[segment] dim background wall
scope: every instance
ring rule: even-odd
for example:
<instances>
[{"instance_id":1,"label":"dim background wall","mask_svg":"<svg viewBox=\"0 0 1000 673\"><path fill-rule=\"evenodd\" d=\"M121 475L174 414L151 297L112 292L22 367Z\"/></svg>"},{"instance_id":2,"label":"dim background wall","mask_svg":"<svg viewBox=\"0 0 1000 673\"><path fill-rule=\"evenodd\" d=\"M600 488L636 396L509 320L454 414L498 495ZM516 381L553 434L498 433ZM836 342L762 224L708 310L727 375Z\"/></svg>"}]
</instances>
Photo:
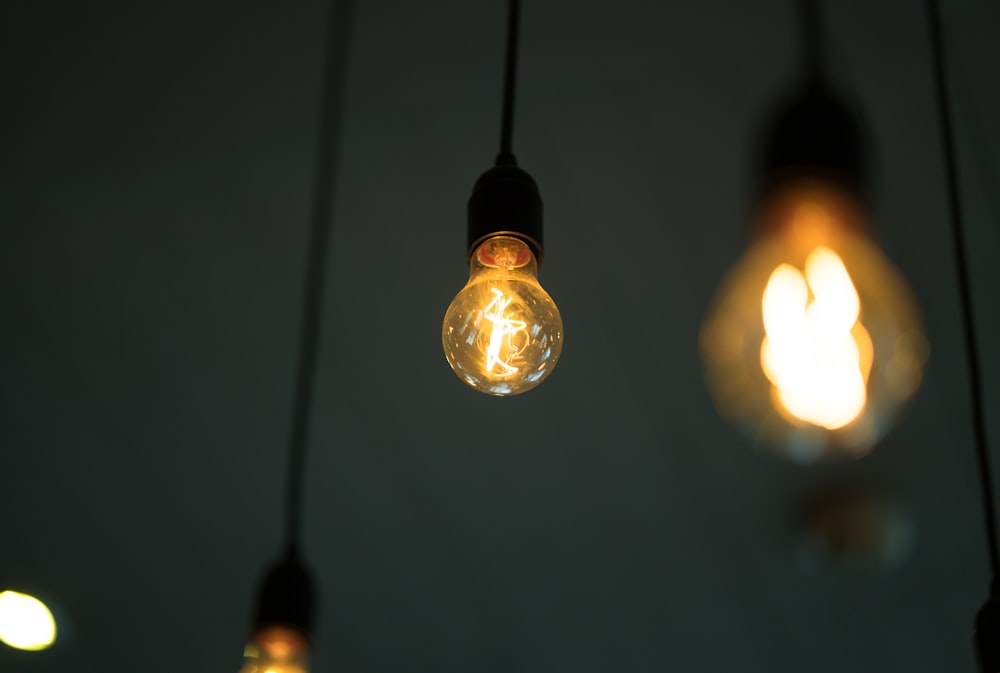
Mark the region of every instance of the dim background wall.
<instances>
[{"instance_id":1,"label":"dim background wall","mask_svg":"<svg viewBox=\"0 0 1000 673\"><path fill-rule=\"evenodd\" d=\"M863 461L806 469L763 454L716 416L702 381L696 338L715 286L746 244L755 130L796 73L797 31L793 2L525 2L514 151L540 186L546 209L546 261L540 277L565 316L565 350L556 372L538 389L512 400L483 397L457 381L440 352L440 320L466 278L464 209L472 183L491 163L498 143L504 2L360 1L353 32L306 494L306 553L323 590L314 671L726 671L794 673L973 670L970 627L988 586L925 16L920 2L824 2L834 78L862 105L875 145L876 238L909 280L920 302L932 350L923 387L893 433ZM286 444L317 127L326 9L324 2L9 3L0 10L0 484L0 585L32 586L52 602L61 630L56 648L34 656L0 648L0 671L237 671L258 575L280 548ZM956 0L944 7L990 432L997 436L1000 254L1000 157L999 4ZM898 504L914 534L907 557L892 567L802 564L800 520L815 495L841 488L866 490Z\"/></svg>"}]
</instances>

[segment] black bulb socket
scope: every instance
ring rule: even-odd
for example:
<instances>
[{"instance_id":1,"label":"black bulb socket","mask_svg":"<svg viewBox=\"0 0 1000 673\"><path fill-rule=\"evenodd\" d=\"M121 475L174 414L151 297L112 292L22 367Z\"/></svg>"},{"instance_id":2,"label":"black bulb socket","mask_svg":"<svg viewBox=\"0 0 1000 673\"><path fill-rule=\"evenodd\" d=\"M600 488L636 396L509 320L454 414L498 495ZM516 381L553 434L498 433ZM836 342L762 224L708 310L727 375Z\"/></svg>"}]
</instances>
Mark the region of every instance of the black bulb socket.
<instances>
[{"instance_id":1,"label":"black bulb socket","mask_svg":"<svg viewBox=\"0 0 1000 673\"><path fill-rule=\"evenodd\" d=\"M315 614L314 585L311 574L294 553L289 553L284 559L269 568L264 577L259 590L255 629L259 630L272 626L290 627L301 633L308 642L311 638Z\"/></svg>"},{"instance_id":2,"label":"black bulb socket","mask_svg":"<svg viewBox=\"0 0 1000 673\"><path fill-rule=\"evenodd\" d=\"M790 182L806 179L832 182L862 203L867 203L867 182L864 138L866 134L860 118L846 101L835 93L822 79L814 78L809 80L779 104L767 123L759 158L758 174L760 178L758 197L763 200Z\"/></svg>"},{"instance_id":3,"label":"black bulb socket","mask_svg":"<svg viewBox=\"0 0 1000 673\"><path fill-rule=\"evenodd\" d=\"M511 161L494 166L481 175L475 184L468 205L468 245L467 258L471 260L473 253L482 242L495 236L504 235L516 238L528 245L540 267L543 256L543 205L537 185L532 177Z\"/></svg>"},{"instance_id":4,"label":"black bulb socket","mask_svg":"<svg viewBox=\"0 0 1000 673\"><path fill-rule=\"evenodd\" d=\"M994 593L979 611L976 619L974 640L980 673L1000 673L1000 600Z\"/></svg>"}]
</instances>

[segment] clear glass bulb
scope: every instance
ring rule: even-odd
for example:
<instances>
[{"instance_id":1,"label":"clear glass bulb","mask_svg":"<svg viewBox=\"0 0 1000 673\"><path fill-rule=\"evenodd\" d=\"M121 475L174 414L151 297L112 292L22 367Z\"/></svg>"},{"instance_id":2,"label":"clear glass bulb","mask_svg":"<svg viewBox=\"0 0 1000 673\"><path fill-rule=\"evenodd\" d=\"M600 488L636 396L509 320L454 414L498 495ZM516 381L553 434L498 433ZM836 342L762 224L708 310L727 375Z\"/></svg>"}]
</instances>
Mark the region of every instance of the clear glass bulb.
<instances>
[{"instance_id":1,"label":"clear glass bulb","mask_svg":"<svg viewBox=\"0 0 1000 673\"><path fill-rule=\"evenodd\" d=\"M483 242L472 255L469 281L453 300L444 317L442 339L445 354L453 370L466 383L484 393L501 396L519 394L537 386L552 371L561 353L563 334L562 318L554 302L537 281L537 261L528 246L520 240L509 236L496 236Z\"/></svg>"},{"instance_id":2,"label":"clear glass bulb","mask_svg":"<svg viewBox=\"0 0 1000 673\"><path fill-rule=\"evenodd\" d=\"M828 183L800 182L790 185L770 200L761 213L759 236L724 281L701 334L700 343L709 385L720 413L740 423L753 438L802 463L825 457L865 454L888 429L905 401L913 395L920 383L927 348L910 293L898 272L866 235L861 210L852 198Z\"/></svg>"},{"instance_id":3,"label":"clear glass bulb","mask_svg":"<svg viewBox=\"0 0 1000 673\"><path fill-rule=\"evenodd\" d=\"M8 590L0 592L0 641L13 648L32 651L44 650L53 644L56 638L56 624L51 612L43 602L33 596L15 591Z\"/></svg>"},{"instance_id":4,"label":"clear glass bulb","mask_svg":"<svg viewBox=\"0 0 1000 673\"><path fill-rule=\"evenodd\" d=\"M269 626L258 631L246 646L244 652L244 663L239 673L308 673L309 647L303 635L295 629L282 626Z\"/></svg>"}]
</instances>

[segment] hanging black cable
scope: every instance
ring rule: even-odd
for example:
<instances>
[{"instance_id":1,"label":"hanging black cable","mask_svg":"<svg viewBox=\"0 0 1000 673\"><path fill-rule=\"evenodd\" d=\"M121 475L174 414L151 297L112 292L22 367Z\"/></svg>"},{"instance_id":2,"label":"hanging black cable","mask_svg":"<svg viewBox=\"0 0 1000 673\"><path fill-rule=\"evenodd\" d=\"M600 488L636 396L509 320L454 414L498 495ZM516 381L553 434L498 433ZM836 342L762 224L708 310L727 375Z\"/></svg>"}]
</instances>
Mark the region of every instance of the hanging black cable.
<instances>
[{"instance_id":1,"label":"hanging black cable","mask_svg":"<svg viewBox=\"0 0 1000 673\"><path fill-rule=\"evenodd\" d=\"M520 0L509 0L508 13L506 51L502 117L500 151L496 160L496 165L516 165L516 159L512 151L513 122L515 99L520 16Z\"/></svg>"},{"instance_id":2,"label":"hanging black cable","mask_svg":"<svg viewBox=\"0 0 1000 673\"><path fill-rule=\"evenodd\" d=\"M998 547L996 515L989 450L986 433L984 408L970 278L970 268L966 254L966 243L953 129L946 73L940 10L937 0L928 0L927 5L937 103L944 157L953 244L958 275L959 295L969 377L971 411L989 559L990 581L990 597L977 616L975 640L979 665L981 673L995 673L1000 670L1000 602L997 595L997 579L1000 568L1000 553Z\"/></svg>"},{"instance_id":3,"label":"hanging black cable","mask_svg":"<svg viewBox=\"0 0 1000 673\"><path fill-rule=\"evenodd\" d=\"M958 273L959 295L969 376L970 396L974 436L979 472L990 564L991 584L995 584L1000 569L995 508L989 452L986 434L978 349L972 303L969 265L966 254L966 246L951 116L942 42L940 15L936 0L928 0L938 111L943 147L954 252Z\"/></svg>"},{"instance_id":4,"label":"hanging black cable","mask_svg":"<svg viewBox=\"0 0 1000 673\"><path fill-rule=\"evenodd\" d=\"M321 322L322 294L325 277L327 252L334 199L336 164L339 148L339 132L352 10L352 1L335 0L331 6L320 110L315 174L302 305L300 339L289 443L286 503L286 545L291 554L297 552L301 540L303 484L308 432L312 409Z\"/></svg>"},{"instance_id":5,"label":"hanging black cable","mask_svg":"<svg viewBox=\"0 0 1000 673\"><path fill-rule=\"evenodd\" d=\"M824 77L823 64L824 45L822 27L818 5L818 0L799 0L800 30L801 47L806 77L810 80L820 80Z\"/></svg>"},{"instance_id":6,"label":"hanging black cable","mask_svg":"<svg viewBox=\"0 0 1000 673\"><path fill-rule=\"evenodd\" d=\"M315 594L312 576L301 559L302 511L307 441L313 402L321 322L322 299L333 207L337 158L339 153L339 132L353 3L349 0L334 0L330 5L319 119L315 172L307 242L300 338L288 450L288 464L283 557L266 571L259 590L253 637L245 650L246 670L261 670L294 665L295 670L306 670L315 608Z\"/></svg>"},{"instance_id":7,"label":"hanging black cable","mask_svg":"<svg viewBox=\"0 0 1000 673\"><path fill-rule=\"evenodd\" d=\"M482 174L474 187L468 206L468 257L484 240L502 234L516 237L528 244L540 266L543 259L542 203L536 184L529 174L519 168L512 150L512 143L520 15L520 0L509 0L500 146L494 167Z\"/></svg>"},{"instance_id":8,"label":"hanging black cable","mask_svg":"<svg viewBox=\"0 0 1000 673\"><path fill-rule=\"evenodd\" d=\"M800 43L801 79L787 97L781 100L768 121L761 150L758 171L761 181L759 188L760 200L765 201L791 181L799 180L805 177L833 182L863 203L867 203L867 185L866 146L861 117L845 97L833 86L826 73L824 28L817 0L798 0L798 34Z\"/></svg>"}]
</instances>

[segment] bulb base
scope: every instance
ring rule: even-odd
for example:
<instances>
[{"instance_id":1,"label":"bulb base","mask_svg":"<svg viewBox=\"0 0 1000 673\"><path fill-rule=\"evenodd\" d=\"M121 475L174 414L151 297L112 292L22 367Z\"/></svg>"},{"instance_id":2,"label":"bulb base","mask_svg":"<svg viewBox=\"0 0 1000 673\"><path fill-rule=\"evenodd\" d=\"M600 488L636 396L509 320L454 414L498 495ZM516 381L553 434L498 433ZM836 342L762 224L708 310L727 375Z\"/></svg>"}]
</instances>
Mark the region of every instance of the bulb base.
<instances>
[{"instance_id":1,"label":"bulb base","mask_svg":"<svg viewBox=\"0 0 1000 673\"><path fill-rule=\"evenodd\" d=\"M308 642L311 638L315 612L314 585L310 572L299 560L295 552L290 552L284 559L269 568L260 586L255 624L255 631L276 625L290 627L301 633Z\"/></svg>"},{"instance_id":2,"label":"bulb base","mask_svg":"<svg viewBox=\"0 0 1000 673\"><path fill-rule=\"evenodd\" d=\"M523 241L531 249L540 267L543 256L543 205L537 185L532 177L524 170L511 163L503 163L487 170L476 182L468 204L468 242L467 259L471 259L476 248L485 240L500 235L511 236Z\"/></svg>"}]
</instances>

